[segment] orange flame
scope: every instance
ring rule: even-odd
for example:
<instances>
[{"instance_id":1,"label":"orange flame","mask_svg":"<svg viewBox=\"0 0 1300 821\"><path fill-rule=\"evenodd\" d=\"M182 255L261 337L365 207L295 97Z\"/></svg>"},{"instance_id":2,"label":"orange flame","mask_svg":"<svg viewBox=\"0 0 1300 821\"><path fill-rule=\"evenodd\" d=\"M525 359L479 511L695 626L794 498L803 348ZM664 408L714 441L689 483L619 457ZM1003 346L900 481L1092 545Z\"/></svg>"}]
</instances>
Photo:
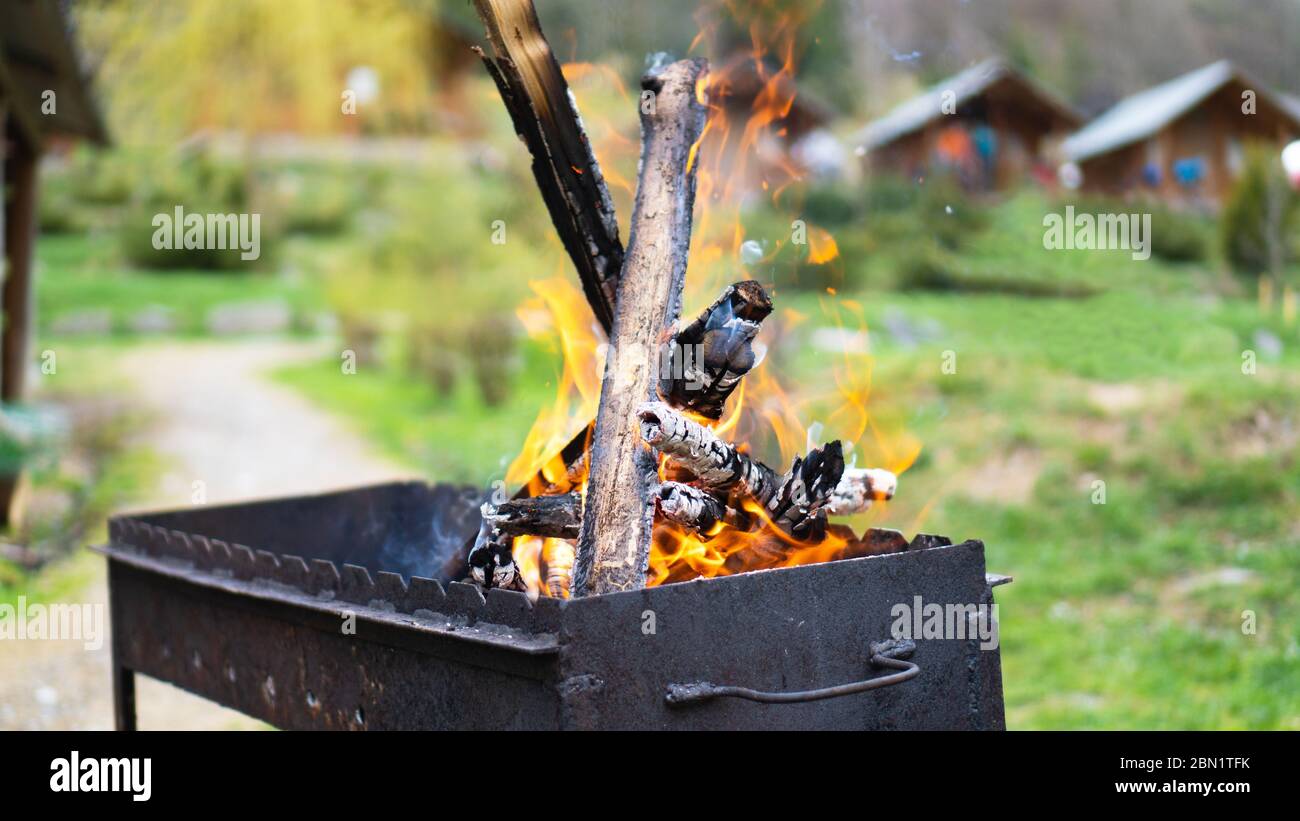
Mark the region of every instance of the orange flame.
<instances>
[{"instance_id":1,"label":"orange flame","mask_svg":"<svg viewBox=\"0 0 1300 821\"><path fill-rule=\"evenodd\" d=\"M687 305L706 305L724 284L747 277L768 284L780 264L836 265L841 251L829 231L803 221L804 234L749 238L743 216L759 197L793 221L803 219L797 196L806 175L790 155L791 117L797 102L796 76L798 31L818 6L762 0L724 0L707 5L696 18L701 28L689 51L710 56L711 71L697 84L696 96L709 107L702 137L691 148L687 167L697 171L697 212L687 279ZM820 416L825 440L839 438L853 446L850 458L902 473L916 460L921 443L904 432L884 429L869 410L872 361L862 306L829 290L821 302L822 328L835 331L843 342L821 390L790 391L783 385L771 356L747 375L733 395L724 417L713 425L718 435L758 453L779 455L766 461L780 471L807 448L811 421ZM526 483L530 494L586 489L586 468L568 474L558 452L594 413L598 401L601 337L577 288L563 275L533 284L536 297L519 310L529 334L552 340L565 355L555 402L540 414L506 478L514 487ZM752 500L737 501L758 525L751 532L724 525L704 536L663 521L655 522L648 585L845 558L866 549L847 526L831 524L825 540L815 543L798 542L773 525L764 509ZM588 120L594 150L608 183L630 202L637 150L632 119L620 126L596 118ZM521 536L514 541L515 558L531 590L554 596L545 569L572 560L570 542ZM564 65L565 76L593 91L618 94L635 111L628 91L611 68L587 63ZM760 339L775 347L783 336L811 334L812 317L788 307L770 317ZM724 27L748 32L748 49L737 53L724 47ZM868 524L886 517L888 505L879 502L860 518ZM792 255L779 253L788 244L806 244L806 251Z\"/></svg>"}]
</instances>

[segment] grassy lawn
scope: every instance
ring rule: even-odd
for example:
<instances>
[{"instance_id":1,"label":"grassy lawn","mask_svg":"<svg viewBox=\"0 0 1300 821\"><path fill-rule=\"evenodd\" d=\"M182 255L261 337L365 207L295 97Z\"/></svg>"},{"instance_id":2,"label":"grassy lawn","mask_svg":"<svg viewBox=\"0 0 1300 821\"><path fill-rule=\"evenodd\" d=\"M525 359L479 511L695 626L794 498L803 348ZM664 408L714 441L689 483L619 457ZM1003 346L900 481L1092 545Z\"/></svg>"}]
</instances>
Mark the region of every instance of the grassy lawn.
<instances>
[{"instance_id":1,"label":"grassy lawn","mask_svg":"<svg viewBox=\"0 0 1300 821\"><path fill-rule=\"evenodd\" d=\"M164 309L171 319L174 335L193 335L205 333L208 316L214 308L253 303L278 303L290 310L298 321L303 321L323 306L318 283L308 276L294 274L294 260L320 249L325 240L302 240L286 251L291 261L276 272L214 272L179 270L151 271L135 270L121 263L110 238L98 238L89 234L44 235L37 245L38 274L36 281L37 316L43 330L49 330L72 315L107 312L112 334L129 334L132 318L147 310Z\"/></svg>"},{"instance_id":2,"label":"grassy lawn","mask_svg":"<svg viewBox=\"0 0 1300 821\"><path fill-rule=\"evenodd\" d=\"M1293 591L1300 586L1300 469L1296 459L1300 395L1300 333L1276 316L1263 316L1245 287L1225 284L1209 264L1133 261L1126 252L1099 254L1042 251L1041 205L1015 201L993 211L993 227L959 256L964 264L1088 282L1098 294L1082 300L1008 294L898 291L870 284L887 261L869 260L837 296L863 305L874 359L870 410L888 427L904 427L924 443L918 462L902 477L899 497L885 512L857 522L985 540L990 569L1017 578L999 591L1009 726L1021 728L1300 728L1300 621ZM353 420L358 431L434 478L492 479L517 450L536 411L551 397L558 363L548 351L527 347L512 398L502 407L486 410L467 386L445 400L406 376L383 372L342 375L335 361L281 372L280 379ZM829 384L831 356L812 345L829 297L782 289L777 306L810 318L781 339L781 364L789 382L806 387ZM1242 373L1242 355L1262 329L1284 340L1280 357L1259 352L1256 374ZM891 329L901 322L930 330L919 343ZM808 421L828 416L834 405L801 407ZM943 372L945 352L956 354L956 372ZM1252 613L1255 631L1242 632Z\"/></svg>"}]
</instances>

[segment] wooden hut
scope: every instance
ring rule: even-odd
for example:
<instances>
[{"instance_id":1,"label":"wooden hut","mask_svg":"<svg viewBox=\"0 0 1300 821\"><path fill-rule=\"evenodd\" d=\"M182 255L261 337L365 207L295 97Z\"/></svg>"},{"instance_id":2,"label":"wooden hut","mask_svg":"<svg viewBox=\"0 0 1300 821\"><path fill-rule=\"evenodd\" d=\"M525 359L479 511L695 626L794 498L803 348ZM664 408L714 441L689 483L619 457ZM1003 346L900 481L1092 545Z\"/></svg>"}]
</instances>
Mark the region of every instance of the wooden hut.
<instances>
[{"instance_id":1,"label":"wooden hut","mask_svg":"<svg viewBox=\"0 0 1300 821\"><path fill-rule=\"evenodd\" d=\"M32 260L37 231L38 164L43 151L58 139L82 138L101 144L107 142L106 132L79 64L62 3L7 0L0 2L0 129L3 133L0 188L3 192L3 229L0 234L4 266L0 311L0 403L22 402L26 394L26 377L33 364L31 341L33 326ZM7 524L16 476L0 476L0 524Z\"/></svg>"},{"instance_id":2,"label":"wooden hut","mask_svg":"<svg viewBox=\"0 0 1300 821\"><path fill-rule=\"evenodd\" d=\"M1245 144L1261 140L1281 146L1300 135L1300 104L1257 83L1228 61L1219 61L1126 98L1068 138L1062 146L1064 158L1080 166L1084 191L1108 195L1149 195L1172 203L1216 205L1222 201L1243 163Z\"/></svg>"},{"instance_id":3,"label":"wooden hut","mask_svg":"<svg viewBox=\"0 0 1300 821\"><path fill-rule=\"evenodd\" d=\"M870 173L894 173L917 179L939 171L955 173L970 190L1001 190L1013 187L1031 176L1047 181L1054 179L1053 145L1082 123L1082 119L1067 103L1000 59L988 59L945 80L867 125L852 141Z\"/></svg>"}]
</instances>

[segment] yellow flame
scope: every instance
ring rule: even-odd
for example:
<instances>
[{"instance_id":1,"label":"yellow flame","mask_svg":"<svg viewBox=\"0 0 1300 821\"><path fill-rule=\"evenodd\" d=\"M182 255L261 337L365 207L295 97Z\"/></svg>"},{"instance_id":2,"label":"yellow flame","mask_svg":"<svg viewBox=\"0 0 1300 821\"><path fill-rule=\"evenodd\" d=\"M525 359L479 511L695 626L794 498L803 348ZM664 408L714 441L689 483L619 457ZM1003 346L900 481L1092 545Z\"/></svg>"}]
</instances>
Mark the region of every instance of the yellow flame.
<instances>
[{"instance_id":1,"label":"yellow flame","mask_svg":"<svg viewBox=\"0 0 1300 821\"><path fill-rule=\"evenodd\" d=\"M697 211L687 279L686 304L707 305L723 285L741 278L756 278L768 285L775 265L839 265L840 249L834 237L822 227L807 224L807 254L782 254L790 237L759 237L761 254L748 247L743 264L740 253L747 239L742 210L755 196L766 197L779 211L799 219L804 173L780 147L788 147L789 117L795 106L798 32L818 4L791 5L772 0L723 0L706 4L697 18L701 28L689 51L709 56L712 70L698 81L694 93L709 112L700 138L690 149L686 166L697 173ZM718 435L753 451L779 471L806 450L810 421L821 418L826 440L837 438L853 443L860 463L867 452L874 464L901 473L913 464L922 447L916 437L885 425L871 412L872 359L862 304L838 296L833 286L821 300L821 323L835 326L845 340L864 340L863 345L847 344L830 361L827 377L796 391L784 385L771 356L747 375L733 395L723 418L713 424ZM533 284L536 296L520 309L520 318L532 336L550 340L565 356L555 401L539 415L506 479L514 485L528 483L529 493L585 491L585 468L570 476L558 452L595 413L599 389L601 334L594 328L589 309L568 273ZM832 525L824 541L799 543L775 527L754 500L733 498L757 524L751 532L724 525L703 536L661 520L655 524L649 584L831 560L863 547L845 526ZM608 185L630 201L638 153L634 119L617 125L597 118L588 121L594 150ZM514 542L515 557L531 590L551 596L546 568L562 567L573 546L561 540L521 537ZM765 340L795 345L813 319L805 312L786 307L766 321ZM609 66L570 62L563 69L570 82L606 85L625 98L629 95ZM730 16L749 36L749 50L741 55L719 51L722 16ZM863 518L875 523L888 515L888 504L878 503Z\"/></svg>"}]
</instances>

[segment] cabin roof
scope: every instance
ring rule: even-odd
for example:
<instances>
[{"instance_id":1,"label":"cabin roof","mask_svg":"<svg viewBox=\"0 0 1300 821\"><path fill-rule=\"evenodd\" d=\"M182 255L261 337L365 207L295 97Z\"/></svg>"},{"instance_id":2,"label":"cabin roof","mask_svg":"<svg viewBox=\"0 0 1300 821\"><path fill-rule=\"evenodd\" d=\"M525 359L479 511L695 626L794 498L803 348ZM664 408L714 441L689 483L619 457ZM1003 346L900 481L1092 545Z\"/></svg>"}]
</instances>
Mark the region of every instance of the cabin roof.
<instances>
[{"instance_id":1,"label":"cabin roof","mask_svg":"<svg viewBox=\"0 0 1300 821\"><path fill-rule=\"evenodd\" d=\"M76 136L104 145L108 137L73 40L70 18L64 12L65 4L57 2L0 2L0 90L11 102L9 109L23 135L38 146L50 135ZM43 94L48 90L54 92L54 112L42 113Z\"/></svg>"},{"instance_id":2,"label":"cabin roof","mask_svg":"<svg viewBox=\"0 0 1300 821\"><path fill-rule=\"evenodd\" d=\"M1083 119L1070 105L999 58L988 58L936 84L925 92L902 103L880 118L871 122L853 138L853 142L868 150L875 149L916 131L943 114L944 92L952 92L956 106L978 97L1000 82L1010 79L1022 87L1026 94L1032 95L1039 103L1052 110L1070 125L1078 125Z\"/></svg>"},{"instance_id":3,"label":"cabin roof","mask_svg":"<svg viewBox=\"0 0 1300 821\"><path fill-rule=\"evenodd\" d=\"M1234 79L1255 90L1259 96L1269 100L1300 126L1300 101L1271 92L1252 80L1228 60L1221 60L1125 98L1063 142L1062 151L1067 158L1077 162L1110 152L1151 136L1204 101Z\"/></svg>"}]
</instances>

